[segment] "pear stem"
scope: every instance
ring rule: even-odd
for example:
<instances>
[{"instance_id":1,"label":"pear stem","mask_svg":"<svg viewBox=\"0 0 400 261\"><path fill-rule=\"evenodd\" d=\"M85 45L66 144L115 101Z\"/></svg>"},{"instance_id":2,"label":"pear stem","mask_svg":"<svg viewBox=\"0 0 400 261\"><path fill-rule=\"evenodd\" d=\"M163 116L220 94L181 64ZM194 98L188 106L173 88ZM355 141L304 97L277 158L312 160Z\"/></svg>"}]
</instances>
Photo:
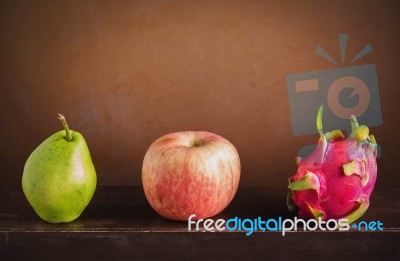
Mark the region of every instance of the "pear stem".
<instances>
[{"instance_id":1,"label":"pear stem","mask_svg":"<svg viewBox=\"0 0 400 261\"><path fill-rule=\"evenodd\" d=\"M72 139L71 131L70 130L68 126L67 122L65 118L62 114L58 114L57 116L58 118L62 123L66 133L66 137L65 137L67 141L71 141Z\"/></svg>"}]
</instances>

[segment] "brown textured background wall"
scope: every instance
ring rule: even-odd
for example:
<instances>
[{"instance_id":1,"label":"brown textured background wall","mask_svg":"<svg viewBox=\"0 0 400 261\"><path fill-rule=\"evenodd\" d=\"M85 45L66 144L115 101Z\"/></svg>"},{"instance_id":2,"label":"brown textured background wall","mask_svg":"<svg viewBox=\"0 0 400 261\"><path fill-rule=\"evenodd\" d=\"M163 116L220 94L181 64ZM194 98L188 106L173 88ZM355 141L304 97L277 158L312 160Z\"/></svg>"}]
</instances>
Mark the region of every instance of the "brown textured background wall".
<instances>
[{"instance_id":1,"label":"brown textured background wall","mask_svg":"<svg viewBox=\"0 0 400 261\"><path fill-rule=\"evenodd\" d=\"M99 185L140 185L141 162L148 147L157 137L170 132L184 130L206 130L220 134L230 140L238 148L242 163L241 185L286 186L288 177L297 169L293 160L299 147L316 142L317 135L298 137L292 135L285 78L286 74L341 67L332 64L313 54L319 44L337 60L340 55L336 34L346 33L350 34L346 57L353 57L368 41L373 45L374 51L353 65L373 63L377 66L383 121L383 126L371 128L384 150L379 163L378 186L399 184L400 179L395 167L398 161L399 133L398 100L400 96L399 78L400 58L400 6L398 1L275 1L172 1L15 1L0 2L0 89L1 185L19 186L25 160L35 147L51 134L62 128L55 115L60 111L65 114L72 128L80 131L87 139L99 177Z\"/></svg>"}]
</instances>

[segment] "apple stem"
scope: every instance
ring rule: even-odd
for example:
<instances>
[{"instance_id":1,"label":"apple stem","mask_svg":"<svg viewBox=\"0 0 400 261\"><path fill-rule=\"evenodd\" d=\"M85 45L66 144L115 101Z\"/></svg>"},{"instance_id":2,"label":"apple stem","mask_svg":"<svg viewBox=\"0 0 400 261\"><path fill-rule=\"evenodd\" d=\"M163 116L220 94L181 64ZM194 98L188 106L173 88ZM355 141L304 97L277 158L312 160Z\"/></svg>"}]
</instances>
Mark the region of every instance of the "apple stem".
<instances>
[{"instance_id":1,"label":"apple stem","mask_svg":"<svg viewBox=\"0 0 400 261\"><path fill-rule=\"evenodd\" d=\"M71 142L72 138L71 132L68 126L67 122L65 118L62 114L59 113L57 116L58 118L62 123L66 133L66 140Z\"/></svg>"}]
</instances>

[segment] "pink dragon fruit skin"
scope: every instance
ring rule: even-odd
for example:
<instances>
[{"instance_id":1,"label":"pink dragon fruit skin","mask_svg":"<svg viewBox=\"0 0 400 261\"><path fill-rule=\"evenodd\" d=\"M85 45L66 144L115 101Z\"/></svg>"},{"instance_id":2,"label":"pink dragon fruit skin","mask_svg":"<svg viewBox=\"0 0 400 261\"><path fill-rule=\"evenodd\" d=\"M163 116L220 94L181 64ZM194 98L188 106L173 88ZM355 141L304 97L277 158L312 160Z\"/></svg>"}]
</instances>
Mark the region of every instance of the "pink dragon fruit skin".
<instances>
[{"instance_id":1,"label":"pink dragon fruit skin","mask_svg":"<svg viewBox=\"0 0 400 261\"><path fill-rule=\"evenodd\" d=\"M353 115L350 120L352 128L350 136L346 139L342 133L338 130L326 133L322 133L322 119L323 107L321 106L318 112L317 119L317 128L321 136L319 140L317 148L307 157L303 159L295 158L298 165L298 170L296 174L290 178L288 188L292 190L288 195L288 207L291 212L298 210L298 216L304 219L317 218L322 218L322 220L335 219L348 219L349 224L362 216L369 206L369 199L374 187L377 175L377 166L376 161L377 145L374 136L369 134L369 128L363 125L361 127Z\"/></svg>"}]
</instances>

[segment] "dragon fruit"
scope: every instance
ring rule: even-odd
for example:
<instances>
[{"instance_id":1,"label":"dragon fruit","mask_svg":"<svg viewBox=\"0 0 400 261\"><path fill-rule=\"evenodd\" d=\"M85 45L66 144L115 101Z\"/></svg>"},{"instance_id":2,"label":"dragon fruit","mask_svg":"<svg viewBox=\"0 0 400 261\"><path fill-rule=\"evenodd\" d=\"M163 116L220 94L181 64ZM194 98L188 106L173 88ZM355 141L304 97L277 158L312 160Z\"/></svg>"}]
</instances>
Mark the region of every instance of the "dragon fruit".
<instances>
[{"instance_id":1,"label":"dragon fruit","mask_svg":"<svg viewBox=\"0 0 400 261\"><path fill-rule=\"evenodd\" d=\"M316 149L308 156L303 159L297 157L296 160L298 167L297 173L289 179L289 184L288 188L292 191L288 193L288 207L291 212L297 211L297 215L302 219L321 218L322 220L335 219L347 219L349 224L350 223L361 217L366 211L369 206L369 199L374 187L377 175L377 166L376 162L377 144L373 134L369 135L369 130L367 126L359 125L356 118L352 115L350 120L352 131L347 140L340 130L336 130L327 133L323 133L322 128L322 121L323 107L321 106L318 112L316 123L320 138Z\"/></svg>"}]
</instances>

